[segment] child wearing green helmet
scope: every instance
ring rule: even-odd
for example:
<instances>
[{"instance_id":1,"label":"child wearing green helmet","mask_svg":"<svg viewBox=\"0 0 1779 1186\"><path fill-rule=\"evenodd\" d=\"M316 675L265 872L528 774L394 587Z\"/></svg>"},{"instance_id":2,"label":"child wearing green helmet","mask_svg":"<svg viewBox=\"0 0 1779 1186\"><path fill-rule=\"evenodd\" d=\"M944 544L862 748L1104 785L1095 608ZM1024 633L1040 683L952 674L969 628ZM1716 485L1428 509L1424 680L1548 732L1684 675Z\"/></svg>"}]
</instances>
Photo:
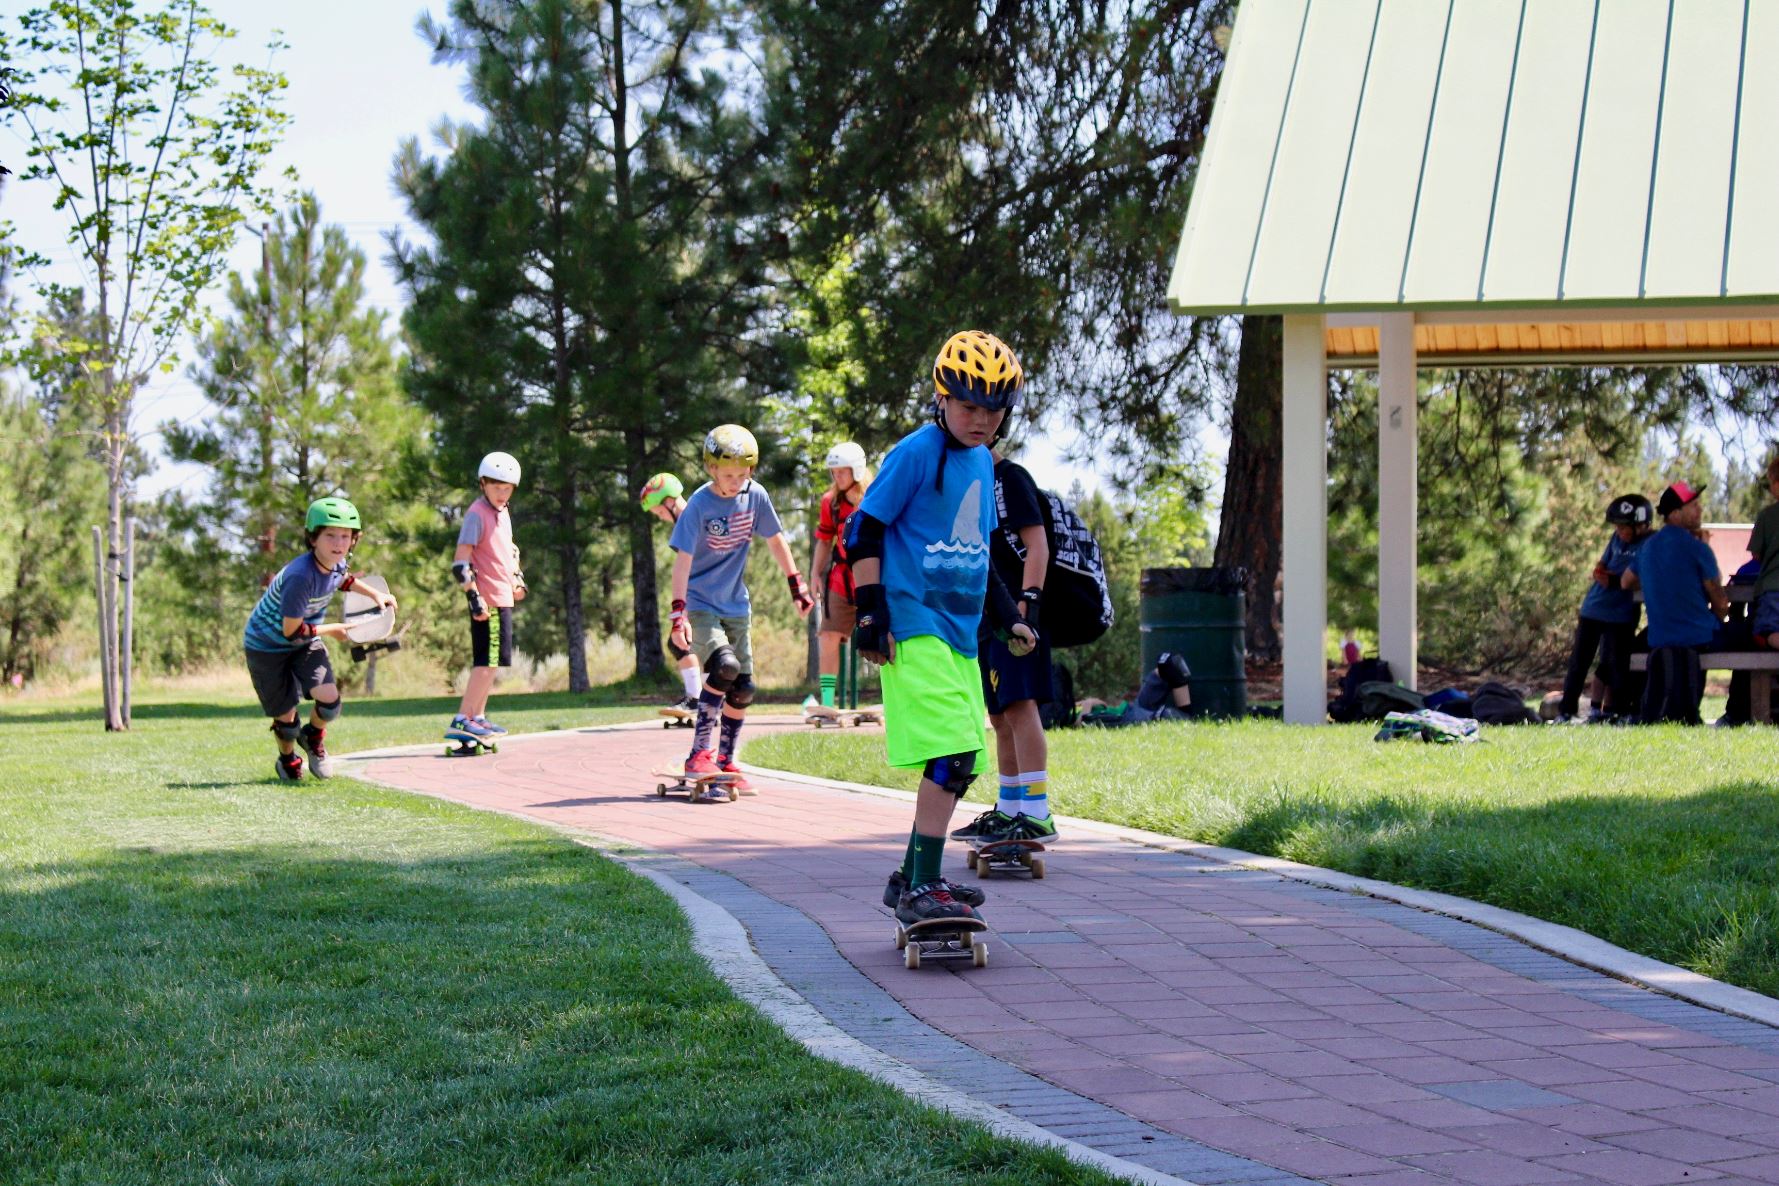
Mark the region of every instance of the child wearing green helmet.
<instances>
[{"instance_id":1,"label":"child wearing green helmet","mask_svg":"<svg viewBox=\"0 0 1779 1186\"><path fill-rule=\"evenodd\" d=\"M688 648L682 647L671 632L667 637L667 650L674 657L684 690L684 696L661 708L662 714L686 723L695 719L698 711L698 700L702 687L702 675L696 654ZM671 526L675 524L687 506L682 482L676 475L664 472L653 475L643 486L639 498L642 509Z\"/></svg>"},{"instance_id":2,"label":"child wearing green helmet","mask_svg":"<svg viewBox=\"0 0 1779 1186\"><path fill-rule=\"evenodd\" d=\"M279 745L275 771L282 781L301 779L305 763L295 750L300 745L309 755L308 770L318 778L327 778L332 771L324 740L326 728L341 712L341 697L323 638L346 636L346 625L322 621L335 591L355 588L356 582L346 563L360 536L362 524L357 508L344 498L328 497L313 501L304 519L309 549L291 561L273 577L246 622L243 641L249 675ZM307 698L314 704L309 722L299 727L296 717L301 700ZM395 598L365 585L359 589L389 608L396 604Z\"/></svg>"}]
</instances>

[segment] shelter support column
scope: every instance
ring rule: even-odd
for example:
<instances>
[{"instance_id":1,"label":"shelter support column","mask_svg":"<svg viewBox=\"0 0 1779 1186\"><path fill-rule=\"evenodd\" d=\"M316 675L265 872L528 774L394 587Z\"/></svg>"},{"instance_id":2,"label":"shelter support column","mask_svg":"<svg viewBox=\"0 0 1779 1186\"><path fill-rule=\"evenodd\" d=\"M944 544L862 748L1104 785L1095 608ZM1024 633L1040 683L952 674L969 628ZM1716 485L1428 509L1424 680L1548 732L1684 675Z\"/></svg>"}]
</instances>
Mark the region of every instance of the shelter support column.
<instances>
[{"instance_id":1,"label":"shelter support column","mask_svg":"<svg viewBox=\"0 0 1779 1186\"><path fill-rule=\"evenodd\" d=\"M1416 688L1418 664L1417 542L1418 514L1417 368L1413 313L1389 313L1380 318L1378 384L1378 618L1379 656L1389 664L1393 676L1407 687Z\"/></svg>"},{"instance_id":2,"label":"shelter support column","mask_svg":"<svg viewBox=\"0 0 1779 1186\"><path fill-rule=\"evenodd\" d=\"M1316 724L1325 722L1327 702L1325 644L1327 613L1326 567L1327 495L1327 388L1324 317L1320 315L1288 315L1283 318L1282 400L1283 500L1283 715L1286 722Z\"/></svg>"}]
</instances>

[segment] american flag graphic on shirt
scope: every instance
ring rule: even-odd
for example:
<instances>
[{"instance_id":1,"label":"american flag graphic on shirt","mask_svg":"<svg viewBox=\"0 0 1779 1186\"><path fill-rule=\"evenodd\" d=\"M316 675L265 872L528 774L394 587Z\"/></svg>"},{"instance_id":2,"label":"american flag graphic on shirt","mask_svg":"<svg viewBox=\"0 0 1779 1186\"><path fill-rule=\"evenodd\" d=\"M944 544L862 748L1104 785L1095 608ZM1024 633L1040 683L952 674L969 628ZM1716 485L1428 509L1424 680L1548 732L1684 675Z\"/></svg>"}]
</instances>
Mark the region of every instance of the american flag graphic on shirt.
<instances>
[{"instance_id":1,"label":"american flag graphic on shirt","mask_svg":"<svg viewBox=\"0 0 1779 1186\"><path fill-rule=\"evenodd\" d=\"M755 514L749 510L738 512L732 515L707 521L705 528L707 545L714 551L728 551L746 547L751 541Z\"/></svg>"}]
</instances>

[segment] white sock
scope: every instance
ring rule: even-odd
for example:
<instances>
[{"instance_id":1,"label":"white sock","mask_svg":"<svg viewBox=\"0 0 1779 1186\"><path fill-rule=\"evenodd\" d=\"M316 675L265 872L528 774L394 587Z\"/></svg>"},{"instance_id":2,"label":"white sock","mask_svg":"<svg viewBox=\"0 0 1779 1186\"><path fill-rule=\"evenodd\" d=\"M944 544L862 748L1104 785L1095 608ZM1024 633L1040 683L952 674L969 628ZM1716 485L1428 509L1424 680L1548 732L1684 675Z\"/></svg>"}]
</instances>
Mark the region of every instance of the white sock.
<instances>
[{"instance_id":1,"label":"white sock","mask_svg":"<svg viewBox=\"0 0 1779 1186\"><path fill-rule=\"evenodd\" d=\"M999 775L1000 788L997 808L1002 814L1011 817L1018 815L1022 809L1023 799L1023 786L1019 776Z\"/></svg>"},{"instance_id":2,"label":"white sock","mask_svg":"<svg viewBox=\"0 0 1779 1186\"><path fill-rule=\"evenodd\" d=\"M1018 779L1023 788L1021 813L1036 820L1043 820L1049 818L1050 812L1047 796L1047 771L1039 771L1019 774Z\"/></svg>"},{"instance_id":3,"label":"white sock","mask_svg":"<svg viewBox=\"0 0 1779 1186\"><path fill-rule=\"evenodd\" d=\"M679 669L687 698L696 700L702 689L702 674L698 666L695 665Z\"/></svg>"}]
</instances>

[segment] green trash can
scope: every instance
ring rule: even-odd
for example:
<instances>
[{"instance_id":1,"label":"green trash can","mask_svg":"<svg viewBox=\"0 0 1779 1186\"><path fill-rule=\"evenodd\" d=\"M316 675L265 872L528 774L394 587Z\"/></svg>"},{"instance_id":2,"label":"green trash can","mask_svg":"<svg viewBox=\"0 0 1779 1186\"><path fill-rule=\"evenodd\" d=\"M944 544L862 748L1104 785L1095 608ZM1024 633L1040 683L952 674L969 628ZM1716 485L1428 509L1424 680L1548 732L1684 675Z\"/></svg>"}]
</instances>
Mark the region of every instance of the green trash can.
<instances>
[{"instance_id":1,"label":"green trash can","mask_svg":"<svg viewBox=\"0 0 1779 1186\"><path fill-rule=\"evenodd\" d=\"M1139 611L1143 672L1151 671L1163 652L1182 655L1192 671L1190 715L1210 717L1243 717L1247 712L1245 665L1245 569L1214 567L1168 567L1143 570Z\"/></svg>"}]
</instances>

